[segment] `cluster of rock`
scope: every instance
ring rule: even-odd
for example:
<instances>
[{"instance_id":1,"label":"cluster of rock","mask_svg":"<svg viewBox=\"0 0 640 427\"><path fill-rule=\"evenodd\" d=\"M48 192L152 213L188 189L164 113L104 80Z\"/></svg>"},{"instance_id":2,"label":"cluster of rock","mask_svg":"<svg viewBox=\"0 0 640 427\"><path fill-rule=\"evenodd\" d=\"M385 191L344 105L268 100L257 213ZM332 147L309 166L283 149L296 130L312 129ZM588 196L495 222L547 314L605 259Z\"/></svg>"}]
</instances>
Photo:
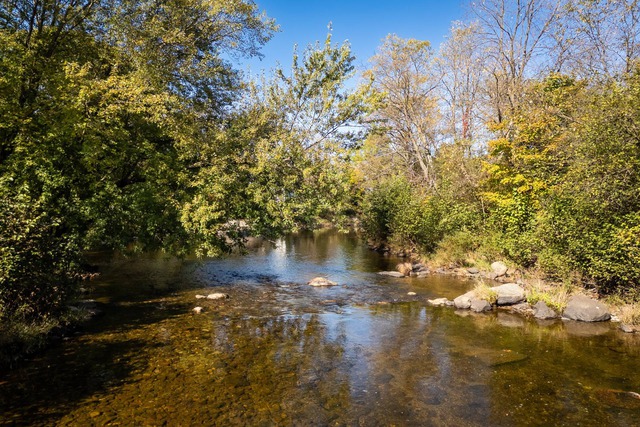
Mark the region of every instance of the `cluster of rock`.
<instances>
[{"instance_id":1,"label":"cluster of rock","mask_svg":"<svg viewBox=\"0 0 640 427\"><path fill-rule=\"evenodd\" d=\"M206 295L201 295L199 294L195 295L196 300L197 299L216 300L221 300L228 299L231 297L227 294L217 292L219 293L214 293ZM205 309L201 306L197 306L192 309L192 313L198 314L202 313Z\"/></svg>"},{"instance_id":2,"label":"cluster of rock","mask_svg":"<svg viewBox=\"0 0 640 427\"><path fill-rule=\"evenodd\" d=\"M414 263L407 262L396 265L396 271L383 271L378 273L378 274L387 276L400 278L407 277L419 277L419 278L428 276L431 272L428 267L420 263Z\"/></svg>"},{"instance_id":3,"label":"cluster of rock","mask_svg":"<svg viewBox=\"0 0 640 427\"><path fill-rule=\"evenodd\" d=\"M587 322L597 322L611 320L611 315L606 305L600 301L592 299L584 295L575 295L570 298L565 309L562 314L557 313L542 301L538 301L535 305L531 306L525 302L525 291L518 283L509 283L489 288L489 293L495 297L495 302L491 302L478 296L473 290L459 296L452 301L442 298L428 301L435 306L446 305L453 306L458 309L468 309L478 313L492 310L494 306L511 306L514 311L531 314L538 319L553 319L561 317L566 319Z\"/></svg>"}]
</instances>

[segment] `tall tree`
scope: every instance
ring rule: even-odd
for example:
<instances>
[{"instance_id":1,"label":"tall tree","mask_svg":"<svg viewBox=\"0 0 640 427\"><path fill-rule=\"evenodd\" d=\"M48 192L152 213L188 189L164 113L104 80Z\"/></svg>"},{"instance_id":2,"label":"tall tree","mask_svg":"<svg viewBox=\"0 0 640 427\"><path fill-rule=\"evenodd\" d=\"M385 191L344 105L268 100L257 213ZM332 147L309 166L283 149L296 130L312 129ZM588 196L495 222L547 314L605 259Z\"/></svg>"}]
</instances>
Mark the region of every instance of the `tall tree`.
<instances>
[{"instance_id":1,"label":"tall tree","mask_svg":"<svg viewBox=\"0 0 640 427\"><path fill-rule=\"evenodd\" d=\"M433 161L439 142L437 128L440 112L438 106L437 90L440 78L439 72L434 66L434 59L429 42L412 39L403 39L395 35L388 35L371 60L372 65L367 74L374 80L373 87L384 96L382 107L377 109L373 117L381 125L376 137L376 144L390 151L391 156L397 158L412 179L419 179L432 188L436 184Z\"/></svg>"}]
</instances>

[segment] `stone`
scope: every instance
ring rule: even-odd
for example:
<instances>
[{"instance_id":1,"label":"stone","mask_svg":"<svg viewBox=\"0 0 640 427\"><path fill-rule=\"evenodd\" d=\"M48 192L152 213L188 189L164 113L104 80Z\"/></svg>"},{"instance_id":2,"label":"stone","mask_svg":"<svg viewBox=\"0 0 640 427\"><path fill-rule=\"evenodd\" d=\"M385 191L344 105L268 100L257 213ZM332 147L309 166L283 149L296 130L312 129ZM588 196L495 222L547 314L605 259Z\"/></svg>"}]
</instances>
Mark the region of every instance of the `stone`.
<instances>
[{"instance_id":1,"label":"stone","mask_svg":"<svg viewBox=\"0 0 640 427\"><path fill-rule=\"evenodd\" d=\"M610 319L611 315L606 305L602 302L590 298L584 295L575 295L570 298L564 311L563 316L569 319L587 322L595 322L606 321Z\"/></svg>"},{"instance_id":2,"label":"stone","mask_svg":"<svg viewBox=\"0 0 640 427\"><path fill-rule=\"evenodd\" d=\"M504 276L507 272L508 268L507 267L503 262L497 261L491 264L491 266L492 271L495 275L495 277L497 277Z\"/></svg>"},{"instance_id":3,"label":"stone","mask_svg":"<svg viewBox=\"0 0 640 427\"><path fill-rule=\"evenodd\" d=\"M198 299L206 299L207 297L206 295L202 295L199 294L195 295L195 298Z\"/></svg>"},{"instance_id":4,"label":"stone","mask_svg":"<svg viewBox=\"0 0 640 427\"><path fill-rule=\"evenodd\" d=\"M470 267L472 268L467 268L467 272L470 274L474 275L479 273L479 269L478 269L474 267Z\"/></svg>"},{"instance_id":5,"label":"stone","mask_svg":"<svg viewBox=\"0 0 640 427\"><path fill-rule=\"evenodd\" d=\"M427 300L429 304L433 305L434 306L442 306L446 305L449 300L446 298L438 298L433 300L429 299Z\"/></svg>"},{"instance_id":6,"label":"stone","mask_svg":"<svg viewBox=\"0 0 640 427\"><path fill-rule=\"evenodd\" d=\"M405 276L409 276L410 274L413 270L413 265L408 262L404 262L406 263L401 263L396 266L396 270L401 273Z\"/></svg>"},{"instance_id":7,"label":"stone","mask_svg":"<svg viewBox=\"0 0 640 427\"><path fill-rule=\"evenodd\" d=\"M622 324L620 325L620 329L622 332L629 333L635 333L636 331L635 327L632 325L626 324Z\"/></svg>"},{"instance_id":8,"label":"stone","mask_svg":"<svg viewBox=\"0 0 640 427\"><path fill-rule=\"evenodd\" d=\"M540 320L549 319L553 319L558 317L558 315L555 311L548 307L544 301L538 301L533 307L534 312L533 314L536 319L542 319Z\"/></svg>"},{"instance_id":9,"label":"stone","mask_svg":"<svg viewBox=\"0 0 640 427\"><path fill-rule=\"evenodd\" d=\"M211 300L229 299L229 295L224 293L215 293L207 295L206 299Z\"/></svg>"},{"instance_id":10,"label":"stone","mask_svg":"<svg viewBox=\"0 0 640 427\"><path fill-rule=\"evenodd\" d=\"M491 309L491 305L488 301L480 299L471 299L470 307L469 307L472 311L480 313L481 312L490 311Z\"/></svg>"},{"instance_id":11,"label":"stone","mask_svg":"<svg viewBox=\"0 0 640 427\"><path fill-rule=\"evenodd\" d=\"M196 308L195 306L192 310L195 314L199 314L203 311L203 307L197 306Z\"/></svg>"},{"instance_id":12,"label":"stone","mask_svg":"<svg viewBox=\"0 0 640 427\"><path fill-rule=\"evenodd\" d=\"M325 287L336 286L337 284L338 283L334 282L322 277L317 277L308 282L308 285L316 287Z\"/></svg>"},{"instance_id":13,"label":"stone","mask_svg":"<svg viewBox=\"0 0 640 427\"><path fill-rule=\"evenodd\" d=\"M497 294L497 298L496 305L511 305L519 303L525 300L525 293L522 287L515 283L509 283L491 288Z\"/></svg>"},{"instance_id":14,"label":"stone","mask_svg":"<svg viewBox=\"0 0 640 427\"><path fill-rule=\"evenodd\" d=\"M408 292L407 295L412 296L418 295L414 292Z\"/></svg>"},{"instance_id":15,"label":"stone","mask_svg":"<svg viewBox=\"0 0 640 427\"><path fill-rule=\"evenodd\" d=\"M417 277L420 278L424 278L429 276L430 272L428 270L426 271L421 271L417 273Z\"/></svg>"},{"instance_id":16,"label":"stone","mask_svg":"<svg viewBox=\"0 0 640 427\"><path fill-rule=\"evenodd\" d=\"M378 272L379 275L383 275L391 277L400 278L406 277L405 275L399 272L395 271L385 271L381 272Z\"/></svg>"},{"instance_id":17,"label":"stone","mask_svg":"<svg viewBox=\"0 0 640 427\"><path fill-rule=\"evenodd\" d=\"M472 291L470 291L466 293L462 295L461 295L454 299L454 306L459 309L466 309L470 308L472 298L475 298L475 293Z\"/></svg>"}]
</instances>

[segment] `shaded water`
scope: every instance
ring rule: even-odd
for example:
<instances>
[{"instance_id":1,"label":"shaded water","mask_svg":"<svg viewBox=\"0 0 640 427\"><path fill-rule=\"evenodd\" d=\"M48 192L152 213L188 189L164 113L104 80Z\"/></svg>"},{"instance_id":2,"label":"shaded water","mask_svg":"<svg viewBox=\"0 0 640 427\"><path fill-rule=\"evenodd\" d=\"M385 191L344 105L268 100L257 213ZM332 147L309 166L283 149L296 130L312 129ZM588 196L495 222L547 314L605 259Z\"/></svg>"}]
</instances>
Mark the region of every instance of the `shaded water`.
<instances>
[{"instance_id":1,"label":"shaded water","mask_svg":"<svg viewBox=\"0 0 640 427\"><path fill-rule=\"evenodd\" d=\"M391 268L397 261L366 250L355 237L325 232L294 236L252 251L249 255L199 263L152 257L133 260L117 260L102 266L102 275L92 291L106 313L89 324L83 334L63 342L20 370L0 376L0 425L359 425L434 425L453 426L476 425L609 425L631 426L640 424L640 401L632 392L640 392L640 336L620 334L608 324L584 324L560 321L540 323L504 312L478 315L426 305L426 298L457 296L472 286L472 282L437 276L421 279L395 279L378 276L374 272ZM341 284L333 288L311 288L304 283L320 274ZM196 300L194 295L225 291L231 298L221 301ZM200 316L190 312L198 304L206 309Z\"/></svg>"}]
</instances>

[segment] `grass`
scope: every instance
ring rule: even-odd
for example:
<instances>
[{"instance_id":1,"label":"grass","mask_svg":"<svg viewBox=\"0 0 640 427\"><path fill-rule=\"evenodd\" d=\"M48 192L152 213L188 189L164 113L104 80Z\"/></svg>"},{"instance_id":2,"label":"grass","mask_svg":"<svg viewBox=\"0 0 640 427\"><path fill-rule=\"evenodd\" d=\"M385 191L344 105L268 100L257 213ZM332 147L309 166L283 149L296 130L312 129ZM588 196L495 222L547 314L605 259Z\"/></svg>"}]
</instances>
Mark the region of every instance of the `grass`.
<instances>
[{"instance_id":1,"label":"grass","mask_svg":"<svg viewBox=\"0 0 640 427\"><path fill-rule=\"evenodd\" d=\"M527 286L526 293L527 302L531 305L535 305L538 301L542 301L549 307L559 313L562 313L566 307L568 300L572 293L571 287L567 285L554 285L546 284L540 280Z\"/></svg>"},{"instance_id":2,"label":"grass","mask_svg":"<svg viewBox=\"0 0 640 427\"><path fill-rule=\"evenodd\" d=\"M495 291L491 289L491 287L482 281L480 281L475 284L473 291L476 297L483 300L487 301L492 305L497 302L498 295Z\"/></svg>"}]
</instances>

